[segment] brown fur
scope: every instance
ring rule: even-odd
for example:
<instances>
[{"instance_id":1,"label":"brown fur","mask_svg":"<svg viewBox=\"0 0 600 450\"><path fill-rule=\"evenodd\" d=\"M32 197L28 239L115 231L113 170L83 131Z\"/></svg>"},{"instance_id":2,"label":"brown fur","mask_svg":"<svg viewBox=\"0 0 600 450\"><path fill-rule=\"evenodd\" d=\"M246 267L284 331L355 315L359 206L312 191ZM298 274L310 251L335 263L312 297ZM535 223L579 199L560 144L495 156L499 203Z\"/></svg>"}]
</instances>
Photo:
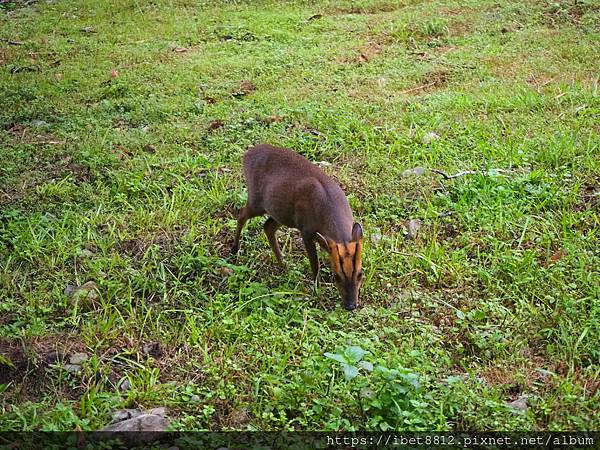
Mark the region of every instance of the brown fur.
<instances>
[{"instance_id":1,"label":"brown fur","mask_svg":"<svg viewBox=\"0 0 600 450\"><path fill-rule=\"evenodd\" d=\"M336 284L341 294L346 308L353 309L357 306L359 289L362 282L362 227L354 223L353 216L346 197L341 188L318 167L291 150L261 144L250 149L244 156L244 170L248 191L248 201L240 212L232 252L238 252L241 231L248 219L265 214L269 216L264 226L266 235L278 261L282 264L282 257L275 233L281 225L295 228L300 230L315 279L318 277L319 265L315 244L315 239L330 255L332 269L336 275Z\"/></svg>"}]
</instances>

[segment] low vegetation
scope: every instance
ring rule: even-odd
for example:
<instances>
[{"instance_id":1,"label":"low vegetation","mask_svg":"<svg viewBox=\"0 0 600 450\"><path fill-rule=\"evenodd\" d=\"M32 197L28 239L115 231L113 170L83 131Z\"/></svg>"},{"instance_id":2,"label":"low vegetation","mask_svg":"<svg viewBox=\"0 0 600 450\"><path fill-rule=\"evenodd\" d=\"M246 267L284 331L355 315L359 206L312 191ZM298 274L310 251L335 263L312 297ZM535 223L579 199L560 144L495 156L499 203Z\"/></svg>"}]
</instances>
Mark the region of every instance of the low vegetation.
<instances>
[{"instance_id":1,"label":"low vegetation","mask_svg":"<svg viewBox=\"0 0 600 450\"><path fill-rule=\"evenodd\" d=\"M166 407L174 429L251 430L567 430L600 428L600 254L599 6L594 0L472 1L190 1L15 1L0 3L0 430L97 429L109 423L116 409ZM343 311L328 271L314 291L309 266L296 231L284 229L279 233L287 268L279 270L262 231L262 219L249 222L236 260L228 256L237 211L246 200L240 158L248 147L261 141L290 147L320 165L341 183L365 232L365 279L359 310Z\"/></svg>"}]
</instances>

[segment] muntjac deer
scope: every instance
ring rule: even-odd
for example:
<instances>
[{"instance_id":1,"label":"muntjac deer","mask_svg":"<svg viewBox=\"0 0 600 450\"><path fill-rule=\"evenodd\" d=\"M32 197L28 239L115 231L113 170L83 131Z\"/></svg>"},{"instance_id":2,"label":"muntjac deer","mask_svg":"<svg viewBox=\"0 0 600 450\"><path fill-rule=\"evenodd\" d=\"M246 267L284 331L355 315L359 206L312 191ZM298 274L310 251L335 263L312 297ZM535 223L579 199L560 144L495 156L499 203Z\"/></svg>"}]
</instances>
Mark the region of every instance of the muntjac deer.
<instances>
[{"instance_id":1,"label":"muntjac deer","mask_svg":"<svg viewBox=\"0 0 600 450\"><path fill-rule=\"evenodd\" d=\"M283 259L276 237L276 231L282 225L300 230L315 281L319 272L319 262L315 245L315 241L329 253L335 283L341 295L344 307L350 311L358 307L358 293L363 281L362 260L362 242L363 234L361 225L355 222L347 199L341 188L319 168L294 151L265 144L261 144L249 149L244 156L244 172L247 184L248 198L246 205L240 210L234 242L230 251L234 254L239 250L240 233L248 219L265 214L269 216L264 225L264 231L279 263L283 265Z\"/></svg>"}]
</instances>

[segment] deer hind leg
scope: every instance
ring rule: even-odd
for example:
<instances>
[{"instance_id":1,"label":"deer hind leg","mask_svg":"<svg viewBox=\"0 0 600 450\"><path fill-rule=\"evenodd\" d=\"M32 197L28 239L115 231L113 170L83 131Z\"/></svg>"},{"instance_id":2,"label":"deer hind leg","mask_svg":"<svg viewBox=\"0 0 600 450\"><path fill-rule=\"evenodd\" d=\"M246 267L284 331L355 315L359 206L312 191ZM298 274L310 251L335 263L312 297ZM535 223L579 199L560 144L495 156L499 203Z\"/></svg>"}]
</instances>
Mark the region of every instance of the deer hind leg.
<instances>
[{"instance_id":1,"label":"deer hind leg","mask_svg":"<svg viewBox=\"0 0 600 450\"><path fill-rule=\"evenodd\" d=\"M263 228L268 239L270 245L276 257L279 264L283 267L283 258L276 236L276 231L282 226L270 216L266 221Z\"/></svg>"}]
</instances>

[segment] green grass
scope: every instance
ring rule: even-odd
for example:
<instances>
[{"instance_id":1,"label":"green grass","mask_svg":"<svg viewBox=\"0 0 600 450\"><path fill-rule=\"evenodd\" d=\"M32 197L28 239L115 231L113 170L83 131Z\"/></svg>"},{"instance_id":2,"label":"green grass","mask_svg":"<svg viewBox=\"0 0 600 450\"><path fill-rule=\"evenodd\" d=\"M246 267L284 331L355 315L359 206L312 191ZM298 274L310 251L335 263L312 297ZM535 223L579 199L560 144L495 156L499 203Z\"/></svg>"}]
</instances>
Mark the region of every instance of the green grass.
<instances>
[{"instance_id":1,"label":"green grass","mask_svg":"<svg viewBox=\"0 0 600 450\"><path fill-rule=\"evenodd\" d=\"M600 7L596 1L418 1L240 2L58 0L24 5L20 2L0 4L0 343L0 430L99 428L110 422L110 412L117 408L167 406L175 429L228 429L572 430L600 428L600 319L599 254L600 148L598 73ZM245 200L240 157L250 145L262 142L287 146L319 163L342 184L365 231L365 276L359 311L344 312L333 284L324 283L313 293L309 266L294 230L280 232L287 267L279 271L256 218L245 232L237 261L227 256L237 212ZM439 174L402 175L417 166L453 173L469 169L478 173L445 181ZM83 350L90 356L79 373L67 372L61 360ZM424 223L415 241L405 239L407 221L416 217ZM347 380L340 361L356 364L367 364ZM514 410L507 403L526 394L528 410ZM64 291L92 280L92 293Z\"/></svg>"}]
</instances>

